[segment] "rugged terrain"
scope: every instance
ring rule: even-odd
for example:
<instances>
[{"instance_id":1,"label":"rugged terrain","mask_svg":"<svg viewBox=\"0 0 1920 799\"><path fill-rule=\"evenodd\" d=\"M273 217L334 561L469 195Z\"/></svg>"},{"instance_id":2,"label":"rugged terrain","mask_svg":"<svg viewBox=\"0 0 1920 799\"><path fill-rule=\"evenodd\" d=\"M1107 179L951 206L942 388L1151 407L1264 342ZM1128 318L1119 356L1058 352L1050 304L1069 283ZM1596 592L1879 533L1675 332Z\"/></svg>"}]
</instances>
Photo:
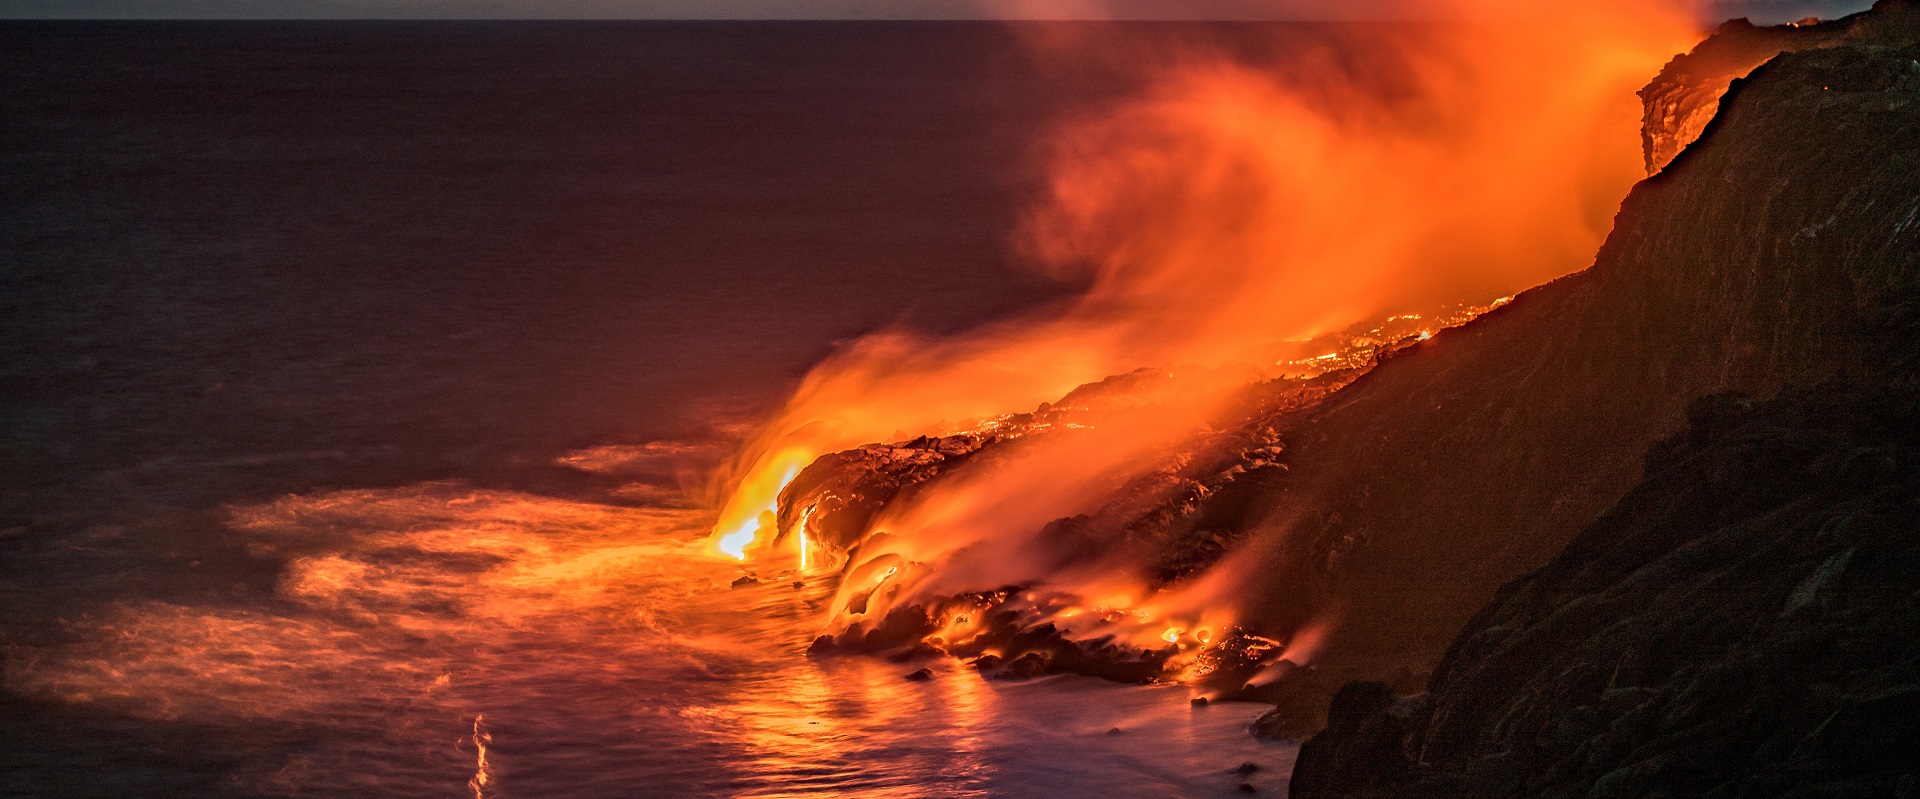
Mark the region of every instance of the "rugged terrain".
<instances>
[{"instance_id":1,"label":"rugged terrain","mask_svg":"<svg viewBox=\"0 0 1920 799\"><path fill-rule=\"evenodd\" d=\"M1330 374L1312 387L1292 380L1257 384L1213 434L1172 458L1166 468L1117 491L1107 509L1050 527L1059 536L1144 553L1135 566L1151 584L1177 584L1229 551L1258 558L1240 616L1245 628L1279 642L1326 630L1310 665L1253 691L1237 682L1245 669L1222 668L1210 688L1278 704L1258 728L1266 736L1302 736L1320 728L1334 690L1354 680L1384 680L1390 693L1421 691L1462 628L1509 581L1545 565L1643 479L1647 449L1683 429L1699 399L1733 392L1762 400L1787 389L1860 374L1892 357L1882 318L1903 313L1920 235L1913 94L1920 68L1905 47L1917 17L1907 2L1888 2L1847 20L1773 32L1734 26L1693 54L1679 59L1646 90L1650 141L1690 141L1696 132L1662 125L1694 116L1656 111L1679 80L1725 108L1671 164L1631 192L1592 268L1542 286L1430 340L1397 341L1361 368ZM875 510L934 481L959 459L989 457L1006 435L865 448L822 459L782 495L783 530L810 508L839 515L828 538L842 550L857 547ZM1154 653L1089 654L1062 643L1002 586L984 586L960 606L994 610L995 648L1029 660L1027 669L1100 673L1155 677L1133 663ZM941 625L937 602L873 621L819 647L873 651L910 647ZM1764 68L1721 98L1715 83L1782 48L1813 48ZM1051 408L1002 431L1042 433Z\"/></svg>"},{"instance_id":2,"label":"rugged terrain","mask_svg":"<svg viewBox=\"0 0 1920 799\"><path fill-rule=\"evenodd\" d=\"M1719 100L1732 82L1781 52L1837 46L1852 42L1882 41L1913 37L1920 22L1911 13L1897 13L1912 4L1882 3L1875 13L1860 13L1836 20L1822 21L1810 18L1788 25L1757 27L1744 18L1728 21L1690 52L1673 58L1639 94L1643 105L1642 144L1648 174L1658 173L1703 132L1718 110Z\"/></svg>"},{"instance_id":3,"label":"rugged terrain","mask_svg":"<svg viewBox=\"0 0 1920 799\"><path fill-rule=\"evenodd\" d=\"M1307 743L1294 779L1294 796L1911 796L1920 759L1920 654L1909 632L1920 619L1913 526L1920 491L1914 418L1920 335L1920 58L1908 3L1885 3L1850 23L1851 38L1775 58L1733 85L1699 139L1629 197L1594 268L1535 294L1586 292L1613 313L1565 318L1570 325L1603 324L1619 347L1637 351L1638 371L1582 351L1572 370L1612 375L1588 387L1606 398L1577 419L1600 424L1534 445L1583 457L1643 449L1688 393L1685 429L1651 447L1633 468L1585 469L1594 491L1575 501L1612 504L1540 570L1510 583L1460 633L1425 688L1366 681L1347 685L1334 701L1329 727ZM1553 542L1578 510L1509 527L1532 548ZM1528 415L1542 398L1519 394L1502 415ZM1613 504L1614 479L1645 476ZM1623 434L1613 447L1591 438L1607 428ZM1647 414L1654 424L1622 424L1621 412Z\"/></svg>"}]
</instances>

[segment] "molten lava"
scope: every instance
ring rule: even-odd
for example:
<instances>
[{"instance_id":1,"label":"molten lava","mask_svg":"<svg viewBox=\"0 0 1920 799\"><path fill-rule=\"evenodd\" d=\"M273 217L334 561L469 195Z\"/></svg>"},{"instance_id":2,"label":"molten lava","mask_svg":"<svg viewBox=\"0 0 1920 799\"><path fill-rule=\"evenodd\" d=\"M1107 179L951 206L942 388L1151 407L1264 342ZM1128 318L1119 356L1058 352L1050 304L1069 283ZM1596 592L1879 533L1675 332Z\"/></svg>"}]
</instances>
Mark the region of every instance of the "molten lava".
<instances>
[{"instance_id":1,"label":"molten lava","mask_svg":"<svg viewBox=\"0 0 1920 799\"><path fill-rule=\"evenodd\" d=\"M778 498L781 491L819 453L806 447L789 446L755 461L744 479L738 484L715 529L713 544L718 551L737 559L746 559L748 547L765 538L772 527L778 508Z\"/></svg>"},{"instance_id":2,"label":"molten lava","mask_svg":"<svg viewBox=\"0 0 1920 799\"><path fill-rule=\"evenodd\" d=\"M988 611L1077 640L1110 640L1145 650L1168 647L1167 663L1196 670L1190 650L1234 646L1300 665L1312 654L1319 625L1254 644L1235 628L1236 562L1230 553L1211 574L1162 587L1142 578L1141 550L1077 539L1059 522L1097 517L1119 487L1150 479L1172 452L1206 434L1243 389L1257 381L1366 368L1383 350L1420 340L1506 301L1517 291L1583 267L1608 227L1611 209L1641 172L1634 88L1699 34L1685 8L1651 0L1557 4L1549 8L1507 0L1406 4L1405 10L1449 18L1444 24L1351 26L1279 43L1257 59L1205 47L1140 43L1144 89L1122 102L1065 119L1048 145L1051 181L1025 227L1024 249L1042 271L1088 285L1072 302L941 339L893 329L858 340L814 369L783 410L751 439L721 484L727 496L712 544L734 558L765 557L790 537L804 564L822 541L781 526L781 493L815 457L874 442L969 432L992 437L1005 420L1107 376L1180 363L1177 392L1119 404L1093 422L1056 425L1042 435L1000 436L990 457L976 457L888 502L854 543L835 543L834 552L853 556L830 615L829 633L880 623L908 603L947 603L918 625L950 647L989 634ZM992 586L1044 586L1045 597L971 593ZM1045 43L1047 57L1084 59L1070 38Z\"/></svg>"}]
</instances>

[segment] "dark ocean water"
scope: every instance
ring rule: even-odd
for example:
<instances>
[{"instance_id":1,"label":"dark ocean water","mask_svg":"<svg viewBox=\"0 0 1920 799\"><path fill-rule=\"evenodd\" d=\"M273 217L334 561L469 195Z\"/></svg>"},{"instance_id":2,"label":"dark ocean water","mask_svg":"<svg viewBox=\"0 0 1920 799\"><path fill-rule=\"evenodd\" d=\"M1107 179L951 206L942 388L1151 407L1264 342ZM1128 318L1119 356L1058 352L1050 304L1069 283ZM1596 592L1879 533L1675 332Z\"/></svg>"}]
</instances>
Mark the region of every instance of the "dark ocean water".
<instances>
[{"instance_id":1,"label":"dark ocean water","mask_svg":"<svg viewBox=\"0 0 1920 799\"><path fill-rule=\"evenodd\" d=\"M831 575L739 591L697 545L707 512L682 494L836 342L889 323L951 331L1063 295L1021 268L1009 243L1040 178L1033 150L1052 120L1121 89L1124 82L1046 69L1014 27L975 24L305 23L0 23L0 648L1 796L1116 796L1219 795L1240 782L1228 768L1259 761L1263 789L1277 789L1291 750L1255 744L1241 729L1259 707L1188 708L1184 692L1067 680L991 684L943 664L933 683L902 682L903 664L800 658Z\"/></svg>"}]
</instances>

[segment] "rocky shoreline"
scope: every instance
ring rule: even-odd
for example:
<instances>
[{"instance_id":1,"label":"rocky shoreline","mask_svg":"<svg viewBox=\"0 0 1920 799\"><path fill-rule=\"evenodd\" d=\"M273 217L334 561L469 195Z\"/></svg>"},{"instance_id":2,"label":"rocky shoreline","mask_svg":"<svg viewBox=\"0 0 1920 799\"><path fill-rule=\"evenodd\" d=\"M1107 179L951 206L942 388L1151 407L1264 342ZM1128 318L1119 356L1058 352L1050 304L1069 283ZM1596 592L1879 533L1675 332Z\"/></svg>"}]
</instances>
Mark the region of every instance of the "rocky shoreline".
<instances>
[{"instance_id":1,"label":"rocky shoreline","mask_svg":"<svg viewBox=\"0 0 1920 799\"><path fill-rule=\"evenodd\" d=\"M1321 729L1302 753L1296 796L1585 794L1684 794L1672 757L1633 756L1667 733L1618 732L1619 719L1678 714L1710 671L1718 703L1766 681L1727 664L1769 653L1791 634L1635 665L1650 645L1633 637L1588 639L1613 625L1658 630L1784 624L1833 602L1910 621L1912 575L1890 576L1851 606L1821 586L1898 567L1897 523L1859 528L1813 549L1791 543L1810 530L1767 515L1798 501L1809 519L1853 503L1911 500L1901 425L1911 420L1920 254L1920 12L1909 0L1882 0L1873 11L1830 22L1766 28L1730 22L1642 89L1649 177L1628 196L1592 268L1539 287L1458 327L1383 347L1360 366L1308 379L1254 380L1204 434L1113 494L1098 512L1053 521L1042 534L1060 552L1119 553L1147 586L1180 586L1232 551L1258 554L1240 620L1197 651L1185 643L1158 649L1070 637L1047 621L1061 599L1034 585L1000 586L897 607L816 642L811 653L963 658L995 677L1072 671L1132 682L1184 678L1216 697L1274 702L1255 733L1296 740ZM975 464L1185 389L1181 369L1149 369L1083 388L1058 402L954 435L854 449L820 458L781 494L778 525L858 561L876 516L966 464ZM1805 719L1893 712L1911 676L1836 683L1778 715L1695 708L1688 740L1719 741L1769 725L1806 735ZM1687 579L1647 584L1641 571L1678 568L1663 559L1712 541L1741 556L1775 546L1781 560L1734 593L1664 602L1735 564L1699 560ZM1290 639L1330 626L1309 666L1272 659ZM1814 760L1780 755L1796 765L1769 785L1808 784ZM1532 629L1572 606L1590 626ZM1893 634L1878 620L1819 640ZM965 640L944 640L941 630L961 616L976 626ZM1602 580L1588 567L1615 555L1629 559ZM1735 768L1697 784L1734 785ZM1587 604L1613 589L1612 605Z\"/></svg>"}]
</instances>

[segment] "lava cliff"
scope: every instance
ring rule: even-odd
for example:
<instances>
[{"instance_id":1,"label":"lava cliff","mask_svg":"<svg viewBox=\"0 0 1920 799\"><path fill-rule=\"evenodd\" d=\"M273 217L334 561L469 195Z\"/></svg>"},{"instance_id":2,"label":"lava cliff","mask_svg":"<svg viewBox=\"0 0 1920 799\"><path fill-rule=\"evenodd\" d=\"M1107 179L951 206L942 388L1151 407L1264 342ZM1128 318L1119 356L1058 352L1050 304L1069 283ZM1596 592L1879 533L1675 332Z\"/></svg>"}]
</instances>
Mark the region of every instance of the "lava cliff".
<instances>
[{"instance_id":1,"label":"lava cliff","mask_svg":"<svg viewBox=\"0 0 1920 799\"><path fill-rule=\"evenodd\" d=\"M1920 376L1920 68L1909 3L1883 2L1851 28L1871 34L1775 58L1728 90L1701 138L1629 196L1593 269L1539 291L1564 303L1584 292L1586 312L1562 320L1615 339L1615 353L1594 344L1565 351L1561 375L1601 377L1610 382L1572 383L1607 395L1564 421L1579 422L1567 437L1536 442L1580 458L1615 459L1631 448L1638 463L1583 470L1594 490L1570 504L1604 500L1623 475L1637 483L1537 572L1508 583L1453 641L1422 695L1396 697L1408 686L1361 681L1340 690L1329 726L1306 745L1294 777L1293 796L1645 796L1912 795L1920 772L1920 653L1909 631L1920 621L1916 404ZM1552 541L1580 514L1543 509L1535 520L1509 529L1535 546ZM1522 394L1499 416L1532 414L1546 396ZM1670 424L1678 432L1655 443L1646 436ZM1620 438L1610 445L1593 438L1609 428ZM1647 413L1648 423L1628 424L1622 414ZM1608 360L1630 353L1641 365Z\"/></svg>"}]
</instances>

